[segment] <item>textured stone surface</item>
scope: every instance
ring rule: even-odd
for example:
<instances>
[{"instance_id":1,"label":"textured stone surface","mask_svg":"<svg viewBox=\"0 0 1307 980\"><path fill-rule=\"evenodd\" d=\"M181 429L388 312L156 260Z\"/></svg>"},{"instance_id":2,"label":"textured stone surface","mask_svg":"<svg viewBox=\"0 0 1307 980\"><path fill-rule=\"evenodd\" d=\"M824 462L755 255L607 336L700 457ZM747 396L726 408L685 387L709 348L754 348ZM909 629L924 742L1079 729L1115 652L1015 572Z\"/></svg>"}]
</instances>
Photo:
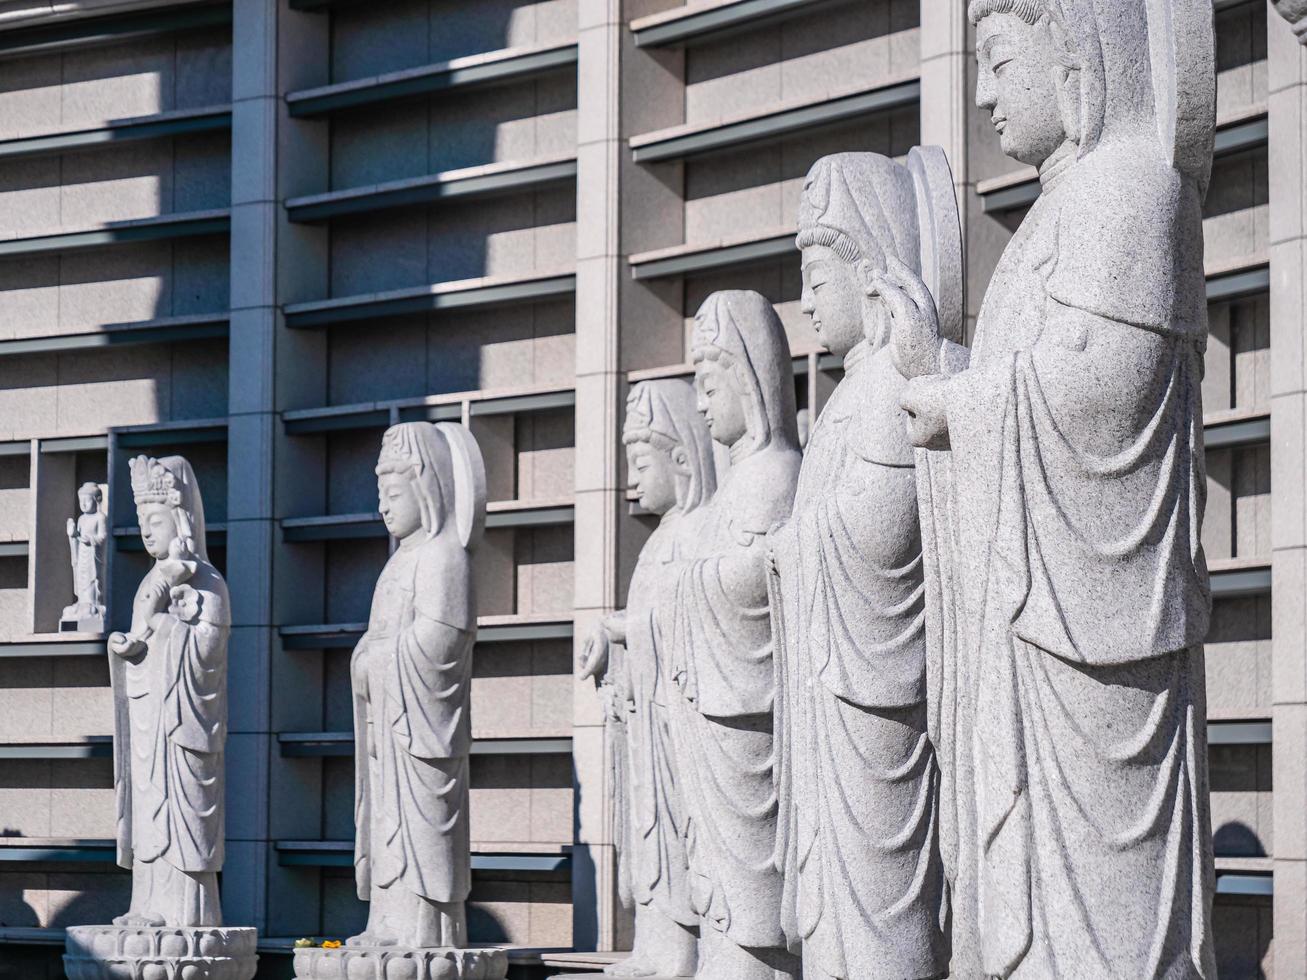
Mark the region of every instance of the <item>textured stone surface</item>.
<instances>
[{"instance_id":1,"label":"textured stone surface","mask_svg":"<svg viewBox=\"0 0 1307 980\"><path fill-rule=\"evenodd\" d=\"M112 633L108 640L115 705L114 759L118 863L133 872L131 908L114 923L125 926L220 926L222 922L217 879L224 855L224 800L227 705L226 673L230 610L226 583L208 558L204 504L194 471L186 458L175 456L153 459L142 456L130 461L131 485L145 552L155 561L135 592L129 631Z\"/></svg>"},{"instance_id":2,"label":"textured stone surface","mask_svg":"<svg viewBox=\"0 0 1307 980\"><path fill-rule=\"evenodd\" d=\"M1307 0L1273 0L1274 7L1289 23L1301 43L1307 44Z\"/></svg>"},{"instance_id":3,"label":"textured stone surface","mask_svg":"<svg viewBox=\"0 0 1307 980\"><path fill-rule=\"evenodd\" d=\"M942 761L941 846L953 897L953 972L965 976L1216 976L1210 921L1213 881L1202 653L1210 609L1206 562L1199 539L1204 491L1200 380L1206 328L1201 207L1210 174L1215 91L1211 5L1205 0L1168 0L1128 5L1089 0L1049 3L973 0L968 11L977 31L977 105L991 114L1005 153L1040 170L1043 191L994 271L971 352L948 342L920 277L898 265L877 283L893 314L893 355L909 383L902 397L914 443L929 450L920 487L926 555L932 736Z\"/></svg>"},{"instance_id":4,"label":"textured stone surface","mask_svg":"<svg viewBox=\"0 0 1307 980\"><path fill-rule=\"evenodd\" d=\"M803 306L825 346L843 359L845 373L811 431L790 520L769 535L772 560L771 608L781 686L775 703L781 835L777 846L786 886L783 921L792 948L802 948L806 974L850 980L866 976L935 977L948 968L943 871L938 852L938 769L927 731L925 596L917 509L915 460L899 398L905 382L896 370L888 345L890 320L882 298L868 295L873 277L894 258L930 280L954 336L960 331L961 249L952 177L941 149L914 149L906 166L875 154L842 154L821 159L810 172L803 192L798 238L804 276Z\"/></svg>"},{"instance_id":5,"label":"textured stone surface","mask_svg":"<svg viewBox=\"0 0 1307 980\"><path fill-rule=\"evenodd\" d=\"M366 931L348 941L351 946L459 947L466 943L466 901L470 888L469 750L472 744L469 705L477 602L472 578L472 553L482 538L485 520L485 472L477 442L462 424L405 423L386 430L377 466L379 510L389 532L399 543L379 577L367 630L352 654L355 754L355 870L358 896L370 903ZM393 975L391 965L361 956L355 968L346 959L304 960L307 969L373 970L379 980ZM465 975L451 972L423 972L423 978ZM393 970L415 970L418 962L410 959ZM299 976L329 976L329 973L310 972Z\"/></svg>"},{"instance_id":6,"label":"textured stone surface","mask_svg":"<svg viewBox=\"0 0 1307 980\"><path fill-rule=\"evenodd\" d=\"M346 946L335 949L310 948L295 950L293 962L296 980L502 980L507 974L507 954L502 949L408 948L400 946L374 947L356 947Z\"/></svg>"},{"instance_id":7,"label":"textured stone surface","mask_svg":"<svg viewBox=\"0 0 1307 980\"><path fill-rule=\"evenodd\" d=\"M798 974L797 960L790 957L781 923L782 879L774 864L777 828L772 711L775 687L766 557L766 532L790 513L800 464L791 355L782 324L767 299L754 292L728 291L711 295L697 317L692 353L698 402L714 440L729 450L731 461L712 500L704 507L695 557L677 564L670 621L659 627L673 637L671 675L677 690L672 709L673 750L688 763L681 767L687 811L687 842L694 907L700 918L701 947L697 976L709 980L765 980Z\"/></svg>"},{"instance_id":8,"label":"textured stone surface","mask_svg":"<svg viewBox=\"0 0 1307 980\"><path fill-rule=\"evenodd\" d=\"M76 601L64 609L60 617L60 631L100 633L105 629L105 607L101 584L104 571L104 548L108 535L108 523L102 507L103 492L98 484L86 483L78 491L80 515L67 521L66 531L70 548Z\"/></svg>"},{"instance_id":9,"label":"textured stone surface","mask_svg":"<svg viewBox=\"0 0 1307 980\"><path fill-rule=\"evenodd\" d=\"M693 976L697 962L697 917L692 906L686 854L683 790L670 728L673 681L670 675L670 653L656 623L670 614L666 607L676 565L696 553L703 506L717 488L712 436L696 408L695 391L687 381L673 379L640 383L630 393L623 433L630 481L644 510L662 518L642 549L629 587L627 608L602 619L583 647L580 675L599 679L613 752L613 812L622 898L635 912L635 940L631 957L605 969L613 976Z\"/></svg>"},{"instance_id":10,"label":"textured stone surface","mask_svg":"<svg viewBox=\"0 0 1307 980\"><path fill-rule=\"evenodd\" d=\"M247 927L182 928L113 926L77 926L68 928L64 964L69 980L252 980L257 968L257 930Z\"/></svg>"}]
</instances>

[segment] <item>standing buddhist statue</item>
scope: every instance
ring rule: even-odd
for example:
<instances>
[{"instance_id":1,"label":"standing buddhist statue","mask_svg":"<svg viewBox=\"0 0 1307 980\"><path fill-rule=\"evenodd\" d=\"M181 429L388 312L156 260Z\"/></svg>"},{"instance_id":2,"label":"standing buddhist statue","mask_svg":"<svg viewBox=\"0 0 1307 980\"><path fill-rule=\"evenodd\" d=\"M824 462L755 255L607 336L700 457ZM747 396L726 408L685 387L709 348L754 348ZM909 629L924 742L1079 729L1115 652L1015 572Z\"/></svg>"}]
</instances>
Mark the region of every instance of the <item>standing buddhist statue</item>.
<instances>
[{"instance_id":1,"label":"standing buddhist statue","mask_svg":"<svg viewBox=\"0 0 1307 980\"><path fill-rule=\"evenodd\" d=\"M611 976L693 977L697 963L698 919L691 905L685 846L685 808L680 771L683 763L673 753L670 708L676 692L670 673L668 638L659 626L671 619L667 608L678 562L695 555L705 504L716 488L712 438L697 408L694 388L685 380L669 379L639 383L630 391L623 434L630 481L644 510L661 518L643 547L629 586L627 608L604 618L583 648L581 676L601 678L605 704L619 744L615 749L619 791L614 798L614 824L618 831L621 892L635 908L635 940L632 956L606 969Z\"/></svg>"},{"instance_id":2,"label":"standing buddhist statue","mask_svg":"<svg viewBox=\"0 0 1307 980\"><path fill-rule=\"evenodd\" d=\"M892 309L895 358L910 383L902 396L914 442L946 457L922 492L933 570L932 726L954 798L944 835L954 903L954 977L1215 977L1210 921L1214 874L1209 814L1203 645L1211 602L1200 536L1205 486L1200 387L1206 331L1202 213L1213 148L1215 70L1211 0L972 0L968 13L976 28L977 104L991 115L1005 154L1038 168L1043 191L1008 246L991 280L970 352L947 342L927 289L910 269L893 265L876 287Z\"/></svg>"},{"instance_id":3,"label":"standing buddhist statue","mask_svg":"<svg viewBox=\"0 0 1307 980\"><path fill-rule=\"evenodd\" d=\"M68 520L66 530L69 543L76 601L64 609L60 617L60 632L79 632L102 633L105 627L105 608L102 590L104 566L104 550L108 537L108 522L102 510L103 493L98 483L86 482L78 490L79 517Z\"/></svg>"},{"instance_id":4,"label":"standing buddhist statue","mask_svg":"<svg viewBox=\"0 0 1307 980\"><path fill-rule=\"evenodd\" d=\"M698 403L714 440L729 449L730 465L702 516L697 558L679 564L672 607L672 674L679 691L672 732L687 803L687 847L691 876L691 900L700 919L701 943L698 976L707 980L766 980L797 975L798 963L787 951L781 923L782 879L774 863L777 823L772 712L775 689L772 629L768 610L767 531L790 515L800 463L791 357L784 329L770 303L756 292L728 291L710 295L697 315L692 348Z\"/></svg>"},{"instance_id":5,"label":"standing buddhist statue","mask_svg":"<svg viewBox=\"0 0 1307 980\"><path fill-rule=\"evenodd\" d=\"M874 153L848 153L820 159L804 185L797 243L802 253L803 307L828 350L844 358L844 375L814 424L800 475L792 516L769 537L775 574L771 600L780 682L776 712L781 818L777 857L786 877L785 921L792 949L802 949L805 980L941 977L947 973L946 902L938 846L938 770L927 732L925 607L914 454L899 401L905 383L893 363L884 301L867 293L873 277L894 258L948 290L953 333L960 331L961 257L959 224L949 166L938 148L918 148L904 165Z\"/></svg>"},{"instance_id":6,"label":"standing buddhist statue","mask_svg":"<svg viewBox=\"0 0 1307 980\"><path fill-rule=\"evenodd\" d=\"M227 646L231 626L227 585L208 557L203 500L191 465L179 455L156 459L141 456L130 461L130 476L142 541L153 563L134 596L129 631L112 633L107 640L115 705L114 760L118 863L132 873L130 908L111 925L69 928L64 966L73 980L158 973L169 976L250 978L256 969L254 928L223 928L218 882L224 856L225 745L227 734Z\"/></svg>"}]
</instances>

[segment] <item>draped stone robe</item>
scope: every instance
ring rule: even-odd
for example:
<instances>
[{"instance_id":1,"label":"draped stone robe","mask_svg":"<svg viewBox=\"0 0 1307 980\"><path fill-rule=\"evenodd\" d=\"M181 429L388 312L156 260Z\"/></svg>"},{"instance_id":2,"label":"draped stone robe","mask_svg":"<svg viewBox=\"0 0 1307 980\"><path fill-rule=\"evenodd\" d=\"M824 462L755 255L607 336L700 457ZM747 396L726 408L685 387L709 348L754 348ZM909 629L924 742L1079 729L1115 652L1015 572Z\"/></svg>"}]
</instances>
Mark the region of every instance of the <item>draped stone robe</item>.
<instances>
[{"instance_id":1,"label":"draped stone robe","mask_svg":"<svg viewBox=\"0 0 1307 980\"><path fill-rule=\"evenodd\" d=\"M659 611L672 597L667 577L675 575L675 563L693 555L701 525L700 512L678 513L665 516L642 549L630 583L625 614L626 644L613 651L615 670L610 670L625 738L624 812L619 813L622 872L636 905L652 905L669 918L688 928L699 922L690 902L685 845L685 812L671 732L671 699L676 694L669 661L670 637L663 635Z\"/></svg>"},{"instance_id":2,"label":"draped stone robe","mask_svg":"<svg viewBox=\"0 0 1307 980\"><path fill-rule=\"evenodd\" d=\"M376 586L368 629L352 656L356 766L356 881L360 899L378 901L375 890L400 887L431 902L465 902L470 889L470 851L468 758L471 742L469 703L475 621L465 590L432 589L432 583L467 579L469 554L444 535L411 548L400 548L388 561Z\"/></svg>"},{"instance_id":3,"label":"draped stone robe","mask_svg":"<svg viewBox=\"0 0 1307 980\"><path fill-rule=\"evenodd\" d=\"M778 848L786 879L786 918L792 949L801 943L804 959L828 976L856 980L869 977L923 978L941 976L948 964L942 871L937 850L937 768L926 730L924 594L913 457L898 399L904 383L885 348L872 353L864 341L845 357L845 374L816 423L805 455L791 520L772 540L778 574L771 601L778 628L776 727L780 761L781 835Z\"/></svg>"},{"instance_id":4,"label":"draped stone robe","mask_svg":"<svg viewBox=\"0 0 1307 980\"><path fill-rule=\"evenodd\" d=\"M128 868L150 865L150 873L133 888L133 912L163 914L170 925L212 925L222 923L213 880L195 876L220 872L224 857L224 751L227 727L226 673L230 616L227 586L211 564L201 560L180 591L181 597L152 619L153 631L144 654L127 660L110 653L112 682L120 696L115 735L118 864ZM138 600L167 587L153 568L138 588ZM164 864L182 875L163 872Z\"/></svg>"},{"instance_id":5,"label":"draped stone robe","mask_svg":"<svg viewBox=\"0 0 1307 980\"><path fill-rule=\"evenodd\" d=\"M777 805L773 776L774 751L772 713L775 681L767 590L765 532L789 515L801 457L797 451L771 448L734 461L711 501L703 509L700 558L681 564L670 615L674 617L674 675L680 689L673 731L687 803L687 840L693 905L706 924L740 947L785 947L780 921L782 879L774 863Z\"/></svg>"},{"instance_id":6,"label":"draped stone robe","mask_svg":"<svg viewBox=\"0 0 1307 980\"><path fill-rule=\"evenodd\" d=\"M932 729L956 803L946 811L945 852L955 896L955 976L1035 977L1215 977L1206 904L1213 876L1207 782L1203 642L1209 617L1206 567L1199 540L1205 489L1200 380L1206 325L1199 195L1195 184L1160 162L1154 147L1121 140L1051 172L1040 198L1004 253L986 297L970 362L947 386L951 458L929 453L922 491L926 537L932 544ZM943 366L964 360L951 348Z\"/></svg>"}]
</instances>

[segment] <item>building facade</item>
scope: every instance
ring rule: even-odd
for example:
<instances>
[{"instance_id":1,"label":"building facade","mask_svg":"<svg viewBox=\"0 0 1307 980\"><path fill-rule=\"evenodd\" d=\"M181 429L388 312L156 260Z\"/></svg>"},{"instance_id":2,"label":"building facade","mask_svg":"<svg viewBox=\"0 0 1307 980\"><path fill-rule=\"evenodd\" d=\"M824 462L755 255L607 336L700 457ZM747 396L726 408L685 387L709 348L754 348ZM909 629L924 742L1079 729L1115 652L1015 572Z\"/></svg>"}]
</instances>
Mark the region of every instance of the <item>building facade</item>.
<instances>
[{"instance_id":1,"label":"building facade","mask_svg":"<svg viewBox=\"0 0 1307 980\"><path fill-rule=\"evenodd\" d=\"M962 0L374 0L0 0L0 977L56 976L62 926L103 920L125 909L129 878L113 864L112 708L103 640L56 632L73 587L65 529L84 481L107 487L111 617L120 628L146 559L135 536L127 459L180 451L194 463L208 506L211 547L232 588L227 857L222 883L226 920L259 927L267 976L284 973L294 938L348 936L364 922L352 881L352 748L348 662L387 551L372 474L382 429L400 419L464 420L484 448L491 505L478 575L482 604L474 683L472 938L513 944L519 969L540 971L555 950L623 948L630 925L616 898L608 749L594 687L573 680L573 650L599 616L617 606L651 523L627 497L620 435L626 391L633 381L688 373L688 333L701 300L718 288L755 288L774 301L791 337L801 407L815 415L840 375L799 312L800 274L793 240L800 187L813 160L841 149L904 155L917 142L943 145L952 162L964 219L971 324L999 254L1039 190L1033 175L1002 156L986 116L973 107L973 43ZM1204 384L1209 481L1205 540L1217 602L1207 660L1221 976L1307 976L1307 114L1307 52L1268 0L1216 0L1219 80L1218 154L1205 218L1211 331Z\"/></svg>"}]
</instances>

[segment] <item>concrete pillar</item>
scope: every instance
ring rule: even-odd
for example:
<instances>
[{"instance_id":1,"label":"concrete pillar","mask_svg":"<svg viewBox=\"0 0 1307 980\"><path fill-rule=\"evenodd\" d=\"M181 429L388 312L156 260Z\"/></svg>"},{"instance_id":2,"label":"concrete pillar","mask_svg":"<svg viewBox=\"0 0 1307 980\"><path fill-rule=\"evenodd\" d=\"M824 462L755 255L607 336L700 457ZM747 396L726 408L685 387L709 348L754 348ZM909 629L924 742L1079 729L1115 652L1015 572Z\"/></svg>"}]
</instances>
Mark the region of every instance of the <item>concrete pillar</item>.
<instances>
[{"instance_id":1,"label":"concrete pillar","mask_svg":"<svg viewBox=\"0 0 1307 980\"><path fill-rule=\"evenodd\" d=\"M1273 674L1274 976L1281 977L1307 976L1307 764L1307 616L1307 410L1307 349L1304 345L1307 310L1304 270L1307 266L1307 153L1303 152L1307 118L1307 53L1289 30L1273 17L1269 22L1268 55L1270 273L1272 393Z\"/></svg>"},{"instance_id":2,"label":"concrete pillar","mask_svg":"<svg viewBox=\"0 0 1307 980\"><path fill-rule=\"evenodd\" d=\"M596 621L617 604L619 540L621 388L618 320L620 277L625 272L619 233L619 175L625 151L620 132L619 83L623 29L621 0L579 0L576 346L575 591L576 641L578 649ZM622 911L616 899L616 865L609 802L612 788L601 712L591 682L576 683L574 702L574 799L576 824L573 869L573 929L576 949L616 949Z\"/></svg>"},{"instance_id":3,"label":"concrete pillar","mask_svg":"<svg viewBox=\"0 0 1307 980\"><path fill-rule=\"evenodd\" d=\"M920 144L941 146L948 156L957 190L963 229L962 241L966 241L966 205L970 188L967 145L968 109L972 100L972 67L975 58L968 45L969 32L965 4L940 3L935 0L920 0L920 66L921 88L920 111Z\"/></svg>"}]
</instances>

